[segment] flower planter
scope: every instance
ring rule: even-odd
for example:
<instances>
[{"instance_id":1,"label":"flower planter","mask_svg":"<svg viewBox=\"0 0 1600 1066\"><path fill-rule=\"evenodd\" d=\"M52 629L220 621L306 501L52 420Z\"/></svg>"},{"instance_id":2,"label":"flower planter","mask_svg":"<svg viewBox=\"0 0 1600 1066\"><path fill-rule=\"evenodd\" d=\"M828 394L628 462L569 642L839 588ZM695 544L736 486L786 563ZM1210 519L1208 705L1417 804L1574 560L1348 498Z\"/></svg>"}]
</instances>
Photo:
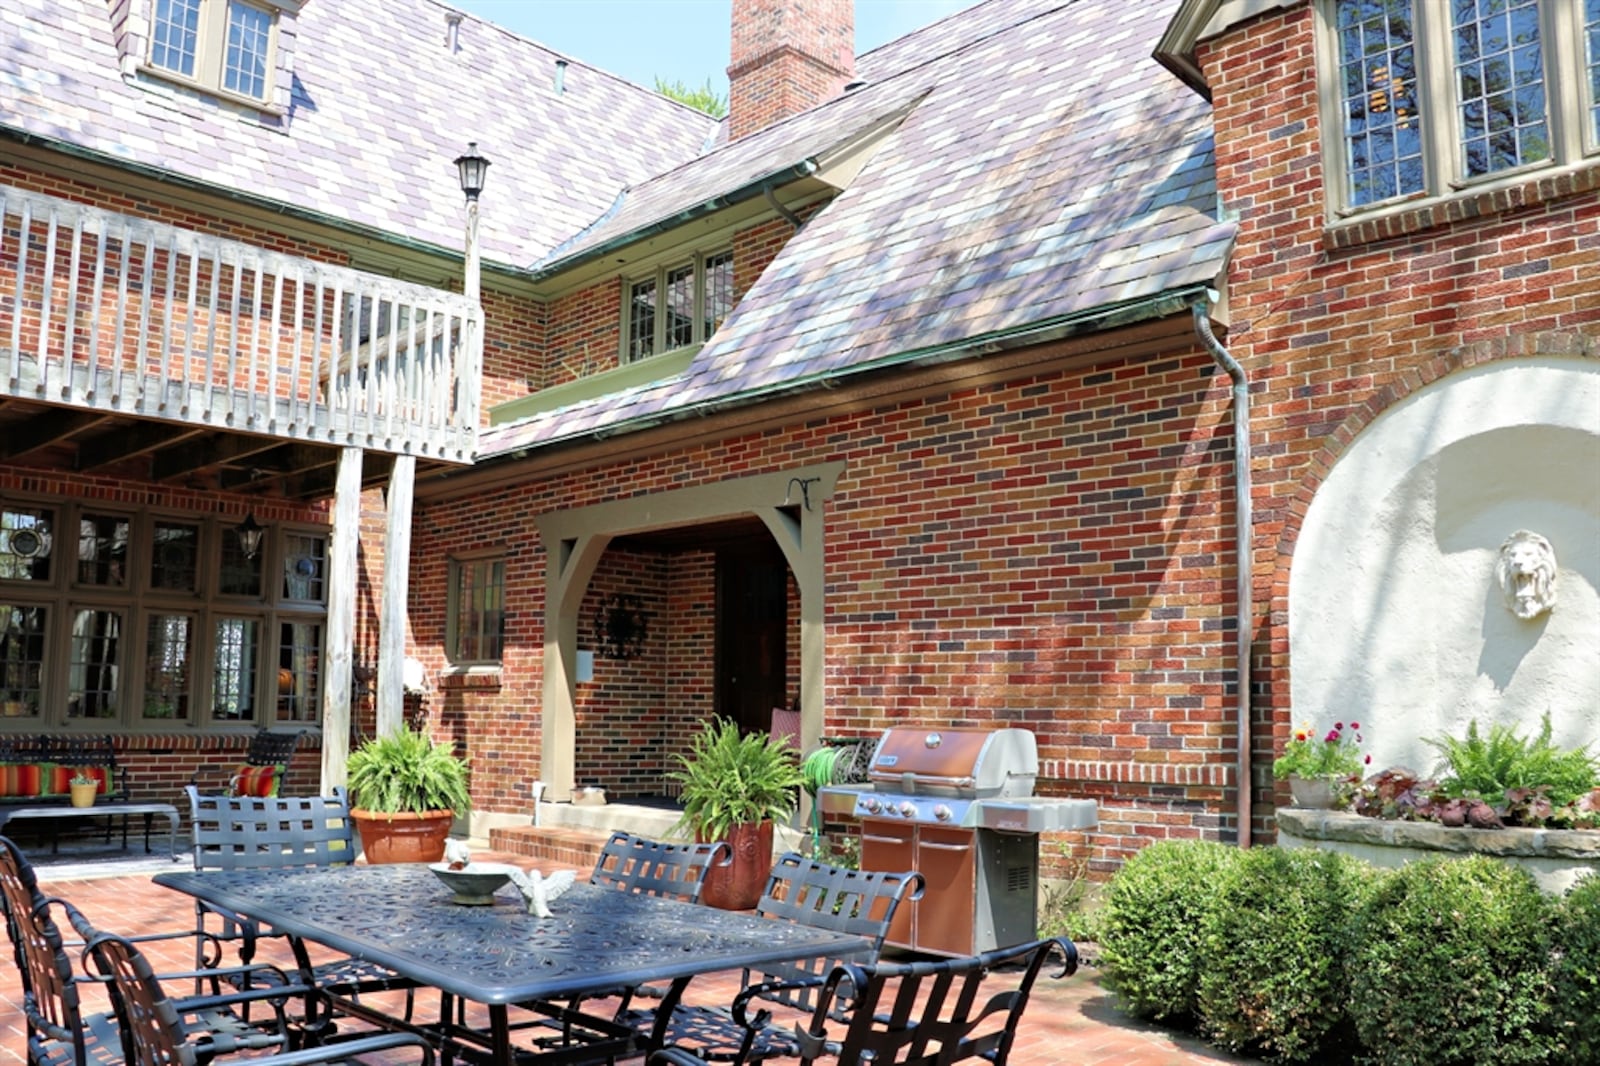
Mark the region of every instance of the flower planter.
<instances>
[{"instance_id":1,"label":"flower planter","mask_svg":"<svg viewBox=\"0 0 1600 1066\"><path fill-rule=\"evenodd\" d=\"M454 821L454 813L448 810L415 813L407 812L387 814L352 808L350 815L360 835L363 855L369 864L392 863L435 863L442 860L446 842Z\"/></svg>"},{"instance_id":2,"label":"flower planter","mask_svg":"<svg viewBox=\"0 0 1600 1066\"><path fill-rule=\"evenodd\" d=\"M1287 778L1294 805L1301 808L1328 809L1333 808L1335 796L1334 780L1329 778L1307 778L1296 775L1291 775Z\"/></svg>"},{"instance_id":3,"label":"flower planter","mask_svg":"<svg viewBox=\"0 0 1600 1066\"><path fill-rule=\"evenodd\" d=\"M69 801L71 806L75 808L87 808L93 806L99 787L99 781L91 781L84 783L69 783Z\"/></svg>"},{"instance_id":4,"label":"flower planter","mask_svg":"<svg viewBox=\"0 0 1600 1066\"><path fill-rule=\"evenodd\" d=\"M732 850L732 859L727 866L712 865L705 872L701 898L706 905L726 910L746 910L756 907L771 873L773 862L773 824L770 820L756 824L742 824L732 827L726 839Z\"/></svg>"}]
</instances>

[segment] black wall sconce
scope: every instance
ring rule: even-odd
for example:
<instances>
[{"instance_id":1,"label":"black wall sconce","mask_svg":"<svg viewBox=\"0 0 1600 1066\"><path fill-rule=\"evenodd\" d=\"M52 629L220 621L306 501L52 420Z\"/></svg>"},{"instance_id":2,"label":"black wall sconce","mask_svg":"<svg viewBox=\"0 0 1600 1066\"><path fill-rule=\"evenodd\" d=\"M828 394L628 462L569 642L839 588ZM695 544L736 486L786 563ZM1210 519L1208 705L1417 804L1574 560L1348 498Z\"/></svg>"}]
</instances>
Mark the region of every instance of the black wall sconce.
<instances>
[{"instance_id":1,"label":"black wall sconce","mask_svg":"<svg viewBox=\"0 0 1600 1066\"><path fill-rule=\"evenodd\" d=\"M648 632L648 618L639 599L633 595L615 593L600 600L596 610L593 629L593 636L598 654L605 658L625 660L641 655Z\"/></svg>"},{"instance_id":2,"label":"black wall sconce","mask_svg":"<svg viewBox=\"0 0 1600 1066\"><path fill-rule=\"evenodd\" d=\"M377 672L376 667L370 665L363 661L358 660L352 666L352 689L351 694L353 699L362 699L372 696L374 692L374 683Z\"/></svg>"}]
</instances>

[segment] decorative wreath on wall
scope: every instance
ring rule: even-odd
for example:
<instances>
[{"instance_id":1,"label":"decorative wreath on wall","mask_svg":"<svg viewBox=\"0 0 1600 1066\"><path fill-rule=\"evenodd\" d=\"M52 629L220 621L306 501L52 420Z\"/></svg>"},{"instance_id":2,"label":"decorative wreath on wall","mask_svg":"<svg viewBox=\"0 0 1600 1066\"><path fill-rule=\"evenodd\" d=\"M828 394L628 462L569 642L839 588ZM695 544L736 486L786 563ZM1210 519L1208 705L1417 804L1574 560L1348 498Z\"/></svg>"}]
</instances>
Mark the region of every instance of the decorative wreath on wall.
<instances>
[{"instance_id":1,"label":"decorative wreath on wall","mask_svg":"<svg viewBox=\"0 0 1600 1066\"><path fill-rule=\"evenodd\" d=\"M631 594L614 593L600 600L594 617L593 636L597 654L605 658L625 660L640 656L648 633L648 617L640 600Z\"/></svg>"}]
</instances>

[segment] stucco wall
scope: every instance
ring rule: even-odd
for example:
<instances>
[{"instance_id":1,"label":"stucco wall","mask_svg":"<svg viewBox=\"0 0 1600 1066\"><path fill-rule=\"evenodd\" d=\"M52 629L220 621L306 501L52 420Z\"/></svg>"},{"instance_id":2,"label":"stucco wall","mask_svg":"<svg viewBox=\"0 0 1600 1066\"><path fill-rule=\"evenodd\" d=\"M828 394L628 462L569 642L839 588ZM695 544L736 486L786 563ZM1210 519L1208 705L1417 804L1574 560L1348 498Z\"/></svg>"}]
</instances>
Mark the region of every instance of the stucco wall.
<instances>
[{"instance_id":1,"label":"stucco wall","mask_svg":"<svg viewBox=\"0 0 1600 1066\"><path fill-rule=\"evenodd\" d=\"M1358 437L1330 473L1308 511L1291 576L1289 625L1294 719L1322 728L1335 721L1359 720L1374 769L1399 764L1428 772L1439 756L1422 738L1464 734L1469 720L1510 725L1531 733L1548 710L1558 742L1574 747L1600 738L1600 596L1600 367L1587 360L1528 360L1477 367L1445 378L1386 412ZM1518 528L1539 532L1551 542L1560 566L1555 610L1531 620L1518 619L1505 605L1494 573L1500 544Z\"/></svg>"}]
</instances>

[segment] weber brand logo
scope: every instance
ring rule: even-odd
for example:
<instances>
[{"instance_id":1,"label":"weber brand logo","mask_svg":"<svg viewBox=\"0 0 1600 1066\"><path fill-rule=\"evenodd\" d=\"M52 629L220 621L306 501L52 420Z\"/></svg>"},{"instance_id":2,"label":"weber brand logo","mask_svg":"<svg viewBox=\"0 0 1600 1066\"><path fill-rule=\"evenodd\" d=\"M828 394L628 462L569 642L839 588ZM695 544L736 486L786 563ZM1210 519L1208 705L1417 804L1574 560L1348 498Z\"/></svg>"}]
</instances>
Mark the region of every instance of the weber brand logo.
<instances>
[{"instance_id":1,"label":"weber brand logo","mask_svg":"<svg viewBox=\"0 0 1600 1066\"><path fill-rule=\"evenodd\" d=\"M886 767L895 765L898 761L898 756L890 754L885 754L877 760L877 765Z\"/></svg>"}]
</instances>

